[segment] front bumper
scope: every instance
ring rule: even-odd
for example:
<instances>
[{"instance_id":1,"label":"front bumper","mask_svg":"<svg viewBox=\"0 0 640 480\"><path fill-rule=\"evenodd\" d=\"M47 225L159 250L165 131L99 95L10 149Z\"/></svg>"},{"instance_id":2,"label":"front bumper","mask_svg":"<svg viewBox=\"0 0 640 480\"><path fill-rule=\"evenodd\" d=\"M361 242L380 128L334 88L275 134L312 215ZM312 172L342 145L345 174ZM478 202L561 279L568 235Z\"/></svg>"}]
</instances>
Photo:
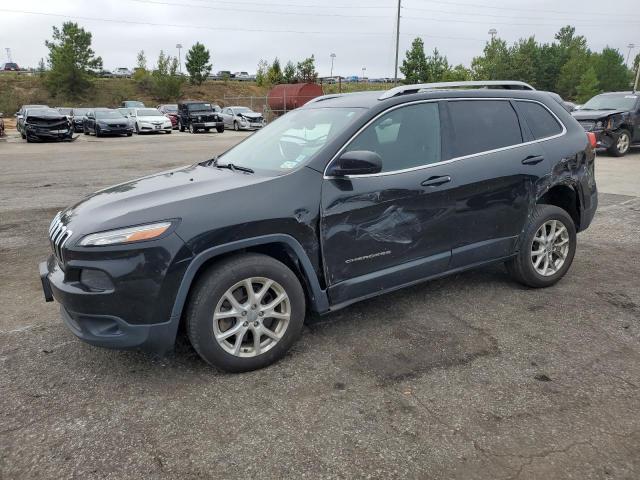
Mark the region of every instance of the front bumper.
<instances>
[{"instance_id":1,"label":"front bumper","mask_svg":"<svg viewBox=\"0 0 640 480\"><path fill-rule=\"evenodd\" d=\"M121 128L116 128L100 126L100 133L106 135L115 135L132 134L133 132L133 128L129 127Z\"/></svg>"},{"instance_id":2,"label":"front bumper","mask_svg":"<svg viewBox=\"0 0 640 480\"><path fill-rule=\"evenodd\" d=\"M214 121L210 122L192 122L193 127L197 129L214 128L222 128L225 124L221 121Z\"/></svg>"},{"instance_id":3,"label":"front bumper","mask_svg":"<svg viewBox=\"0 0 640 480\"><path fill-rule=\"evenodd\" d=\"M26 128L26 136L31 140L67 140L71 138L73 133L71 129L46 130L42 129L38 129Z\"/></svg>"},{"instance_id":4,"label":"front bumper","mask_svg":"<svg viewBox=\"0 0 640 480\"><path fill-rule=\"evenodd\" d=\"M254 123L248 122L244 122L246 123L238 123L240 129L243 130L257 130L262 128L266 125L262 122L252 122Z\"/></svg>"},{"instance_id":5,"label":"front bumper","mask_svg":"<svg viewBox=\"0 0 640 480\"><path fill-rule=\"evenodd\" d=\"M164 131L165 132L173 130L173 126L170 124L158 125L150 124L146 124L142 123L144 124L140 124L139 129L142 132L160 132Z\"/></svg>"}]
</instances>

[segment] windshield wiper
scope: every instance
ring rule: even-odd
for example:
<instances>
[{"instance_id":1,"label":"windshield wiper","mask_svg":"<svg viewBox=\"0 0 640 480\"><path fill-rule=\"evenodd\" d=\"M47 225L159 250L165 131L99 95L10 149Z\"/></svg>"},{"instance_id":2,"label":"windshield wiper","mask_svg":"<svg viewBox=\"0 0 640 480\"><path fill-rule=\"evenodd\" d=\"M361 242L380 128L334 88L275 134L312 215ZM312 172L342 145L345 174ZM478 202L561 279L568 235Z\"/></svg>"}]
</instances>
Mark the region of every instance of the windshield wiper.
<instances>
[{"instance_id":1,"label":"windshield wiper","mask_svg":"<svg viewBox=\"0 0 640 480\"><path fill-rule=\"evenodd\" d=\"M217 155L212 158L198 163L198 165L206 167L211 166L217 166L217 163L219 156Z\"/></svg>"},{"instance_id":2,"label":"windshield wiper","mask_svg":"<svg viewBox=\"0 0 640 480\"><path fill-rule=\"evenodd\" d=\"M249 173L254 173L254 170L248 167L232 164L234 163L221 164L217 164L217 160L214 164L217 168L227 168L234 171L237 170L237 171L241 171Z\"/></svg>"}]
</instances>

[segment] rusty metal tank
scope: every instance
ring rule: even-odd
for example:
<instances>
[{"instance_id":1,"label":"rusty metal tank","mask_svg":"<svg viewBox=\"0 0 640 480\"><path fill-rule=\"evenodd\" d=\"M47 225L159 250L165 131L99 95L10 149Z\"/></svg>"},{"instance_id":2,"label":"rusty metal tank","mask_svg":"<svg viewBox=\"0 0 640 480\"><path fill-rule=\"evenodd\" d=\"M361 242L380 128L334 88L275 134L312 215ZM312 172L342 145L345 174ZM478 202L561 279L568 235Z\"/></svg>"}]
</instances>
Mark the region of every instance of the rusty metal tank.
<instances>
[{"instance_id":1,"label":"rusty metal tank","mask_svg":"<svg viewBox=\"0 0 640 480\"><path fill-rule=\"evenodd\" d=\"M322 86L312 83L299 83L297 84L284 84L276 85L268 94L268 104L271 110L279 113L295 109L303 105L313 98L323 95Z\"/></svg>"}]
</instances>

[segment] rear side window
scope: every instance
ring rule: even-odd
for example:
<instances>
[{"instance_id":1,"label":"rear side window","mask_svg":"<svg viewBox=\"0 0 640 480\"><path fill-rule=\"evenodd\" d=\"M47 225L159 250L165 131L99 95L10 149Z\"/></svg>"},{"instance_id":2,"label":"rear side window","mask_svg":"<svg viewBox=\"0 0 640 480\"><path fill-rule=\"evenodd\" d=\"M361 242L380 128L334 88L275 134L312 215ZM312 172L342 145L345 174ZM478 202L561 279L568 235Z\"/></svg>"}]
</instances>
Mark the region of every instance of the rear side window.
<instances>
[{"instance_id":1,"label":"rear side window","mask_svg":"<svg viewBox=\"0 0 640 480\"><path fill-rule=\"evenodd\" d=\"M462 101L449 101L448 105L456 138L453 148L455 157L474 154L519 144L523 142L519 122L515 111L509 101L499 100L464 100Z\"/></svg>"},{"instance_id":2,"label":"rear side window","mask_svg":"<svg viewBox=\"0 0 640 480\"><path fill-rule=\"evenodd\" d=\"M526 122L530 129L535 139L541 139L562 133L562 127L551 113L546 108L539 104L534 102L518 101L517 104L524 115Z\"/></svg>"},{"instance_id":3,"label":"rear side window","mask_svg":"<svg viewBox=\"0 0 640 480\"><path fill-rule=\"evenodd\" d=\"M437 103L423 103L403 107L395 109L381 116L360 133L348 146L346 151L365 150L376 152L381 156L383 163L382 172L394 171L421 166L441 161L441 144L439 107Z\"/></svg>"}]
</instances>

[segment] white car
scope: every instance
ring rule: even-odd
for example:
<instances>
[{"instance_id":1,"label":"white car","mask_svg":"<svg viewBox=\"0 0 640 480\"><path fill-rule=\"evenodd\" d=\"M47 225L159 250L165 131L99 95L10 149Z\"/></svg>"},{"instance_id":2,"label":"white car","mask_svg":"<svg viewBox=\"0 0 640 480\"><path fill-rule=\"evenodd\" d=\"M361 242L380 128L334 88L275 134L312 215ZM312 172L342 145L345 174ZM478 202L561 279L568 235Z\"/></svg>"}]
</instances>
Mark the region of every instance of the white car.
<instances>
[{"instance_id":1,"label":"white car","mask_svg":"<svg viewBox=\"0 0 640 480\"><path fill-rule=\"evenodd\" d=\"M129 118L134 127L134 129L137 134L154 132L159 132L172 133L172 124L170 118L158 110L153 108L137 108L135 109L131 109L131 113L129 114Z\"/></svg>"},{"instance_id":2,"label":"white car","mask_svg":"<svg viewBox=\"0 0 640 480\"><path fill-rule=\"evenodd\" d=\"M133 73L132 71L125 67L120 67L118 68L111 73L115 77L119 77L128 78L132 77Z\"/></svg>"}]
</instances>

